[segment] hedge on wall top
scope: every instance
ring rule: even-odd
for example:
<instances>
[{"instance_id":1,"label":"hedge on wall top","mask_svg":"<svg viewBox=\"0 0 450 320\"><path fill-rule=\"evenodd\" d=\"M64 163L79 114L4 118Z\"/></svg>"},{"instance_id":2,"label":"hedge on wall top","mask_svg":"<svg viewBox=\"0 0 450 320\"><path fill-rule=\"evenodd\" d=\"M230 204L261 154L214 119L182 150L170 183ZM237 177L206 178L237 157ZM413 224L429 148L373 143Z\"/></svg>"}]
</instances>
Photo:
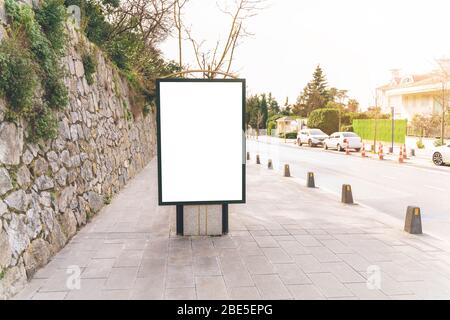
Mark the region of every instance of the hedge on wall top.
<instances>
[{"instance_id":1,"label":"hedge on wall top","mask_svg":"<svg viewBox=\"0 0 450 320\"><path fill-rule=\"evenodd\" d=\"M354 132L358 134L362 139L368 140L372 140L376 139L377 141L390 142L392 141L392 120L388 119L354 119L353 122L353 126ZM397 143L404 144L407 132L407 120L394 120L394 142Z\"/></svg>"},{"instance_id":2,"label":"hedge on wall top","mask_svg":"<svg viewBox=\"0 0 450 320\"><path fill-rule=\"evenodd\" d=\"M34 93L37 87L38 79L36 72L38 68L32 58L32 56L27 50L23 50L20 40L16 36L12 36L3 40L0 44L0 95L5 97L11 112L10 116L14 118L13 113L19 117L30 112L33 106L33 101Z\"/></svg>"},{"instance_id":3,"label":"hedge on wall top","mask_svg":"<svg viewBox=\"0 0 450 320\"><path fill-rule=\"evenodd\" d=\"M324 108L320 109L317 109L311 112L308 118L308 128L315 128L320 129L324 132L330 135L335 132L339 131L339 110L332 108Z\"/></svg>"}]
</instances>

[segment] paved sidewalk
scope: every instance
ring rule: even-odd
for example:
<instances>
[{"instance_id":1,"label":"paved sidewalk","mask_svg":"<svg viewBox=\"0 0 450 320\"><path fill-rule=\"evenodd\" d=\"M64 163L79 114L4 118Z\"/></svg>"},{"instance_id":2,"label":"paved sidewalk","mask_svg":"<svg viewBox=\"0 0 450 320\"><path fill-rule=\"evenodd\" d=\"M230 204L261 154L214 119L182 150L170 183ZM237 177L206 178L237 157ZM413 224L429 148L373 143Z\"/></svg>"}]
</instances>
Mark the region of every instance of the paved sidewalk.
<instances>
[{"instance_id":1,"label":"paved sidewalk","mask_svg":"<svg viewBox=\"0 0 450 320\"><path fill-rule=\"evenodd\" d=\"M318 189L307 189L301 185L301 180L281 177L280 173L267 170L264 166L248 165L247 186L248 204L230 206L230 234L222 237L178 237L174 234L175 212L174 207L157 207L156 161L153 161L105 208L45 267L38 271L27 287L15 299L450 299L450 255L446 244L429 236L414 236L403 233L401 224L385 219L383 214L359 205L342 205L335 196ZM81 273L80 289L73 288L72 273L79 266ZM368 289L367 278L375 285L375 290Z\"/></svg>"}]
</instances>

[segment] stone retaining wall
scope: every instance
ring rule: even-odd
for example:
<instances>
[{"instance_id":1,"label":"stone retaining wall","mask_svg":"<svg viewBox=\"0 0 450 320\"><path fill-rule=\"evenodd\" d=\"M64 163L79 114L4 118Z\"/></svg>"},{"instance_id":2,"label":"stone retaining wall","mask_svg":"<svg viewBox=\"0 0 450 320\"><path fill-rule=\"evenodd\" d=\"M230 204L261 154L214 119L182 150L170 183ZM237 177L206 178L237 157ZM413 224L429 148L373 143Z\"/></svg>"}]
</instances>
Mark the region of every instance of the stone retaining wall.
<instances>
[{"instance_id":1,"label":"stone retaining wall","mask_svg":"<svg viewBox=\"0 0 450 320\"><path fill-rule=\"evenodd\" d=\"M35 144L27 142L26 123L18 124L4 121L5 102L0 99L0 300L17 293L38 268L46 264L91 217L96 213L139 171L155 156L155 116L152 110L145 118L141 113L131 120L128 108L133 108L128 85L100 52L96 53L97 67L93 85L88 85L85 78L81 57L76 49L80 41L79 34L69 28L70 42L67 56L64 60L68 74L65 80L70 92L70 104L64 111L59 113L59 133L56 139Z\"/></svg>"}]
</instances>

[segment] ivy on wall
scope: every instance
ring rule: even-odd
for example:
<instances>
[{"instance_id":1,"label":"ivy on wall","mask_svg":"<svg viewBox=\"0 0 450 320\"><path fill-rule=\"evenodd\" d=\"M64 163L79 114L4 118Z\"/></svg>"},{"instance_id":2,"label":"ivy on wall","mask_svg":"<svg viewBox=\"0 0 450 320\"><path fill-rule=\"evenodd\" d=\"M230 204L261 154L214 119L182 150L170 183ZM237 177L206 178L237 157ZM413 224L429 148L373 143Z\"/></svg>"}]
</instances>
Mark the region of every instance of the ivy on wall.
<instances>
[{"instance_id":1,"label":"ivy on wall","mask_svg":"<svg viewBox=\"0 0 450 320\"><path fill-rule=\"evenodd\" d=\"M8 106L7 120L14 121L23 118L29 123L29 140L50 139L56 137L57 131L57 119L55 111L64 109L68 103L68 91L63 81L64 75L64 70L61 65L60 60L64 54L67 37L64 24L66 19L66 13L63 0L44 0L39 8L33 10L30 6L18 4L15 0L5 0L6 13L10 23L8 31L8 38L4 39L0 45L0 94L6 99ZM43 98L40 103L38 97Z\"/></svg>"},{"instance_id":2,"label":"ivy on wall","mask_svg":"<svg viewBox=\"0 0 450 320\"><path fill-rule=\"evenodd\" d=\"M94 81L93 75L95 74L97 66L97 64L93 53L85 52L82 56L82 61L84 69L86 80L89 85L93 85Z\"/></svg>"}]
</instances>

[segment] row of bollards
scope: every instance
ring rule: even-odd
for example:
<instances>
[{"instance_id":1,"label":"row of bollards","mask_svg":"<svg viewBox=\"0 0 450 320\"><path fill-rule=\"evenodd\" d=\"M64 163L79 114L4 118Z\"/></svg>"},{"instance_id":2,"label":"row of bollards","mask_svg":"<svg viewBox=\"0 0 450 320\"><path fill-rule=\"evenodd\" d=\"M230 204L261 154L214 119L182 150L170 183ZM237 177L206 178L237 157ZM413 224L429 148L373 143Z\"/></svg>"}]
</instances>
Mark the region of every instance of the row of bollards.
<instances>
[{"instance_id":1,"label":"row of bollards","mask_svg":"<svg viewBox=\"0 0 450 320\"><path fill-rule=\"evenodd\" d=\"M419 207L409 206L408 205L405 220L404 231L411 234L422 234L421 211ZM351 185L347 184L342 185L341 198L341 202L345 204L354 204ZM307 175L306 186L309 188L315 188L315 177L313 172L308 172ZM290 169L289 164L284 164L284 177L291 177ZM269 170L273 170L273 163L271 159L268 159L268 163L267 166ZM261 164L259 153L256 157L256 164ZM247 152L247 160L250 160L250 154L251 153Z\"/></svg>"}]
</instances>

